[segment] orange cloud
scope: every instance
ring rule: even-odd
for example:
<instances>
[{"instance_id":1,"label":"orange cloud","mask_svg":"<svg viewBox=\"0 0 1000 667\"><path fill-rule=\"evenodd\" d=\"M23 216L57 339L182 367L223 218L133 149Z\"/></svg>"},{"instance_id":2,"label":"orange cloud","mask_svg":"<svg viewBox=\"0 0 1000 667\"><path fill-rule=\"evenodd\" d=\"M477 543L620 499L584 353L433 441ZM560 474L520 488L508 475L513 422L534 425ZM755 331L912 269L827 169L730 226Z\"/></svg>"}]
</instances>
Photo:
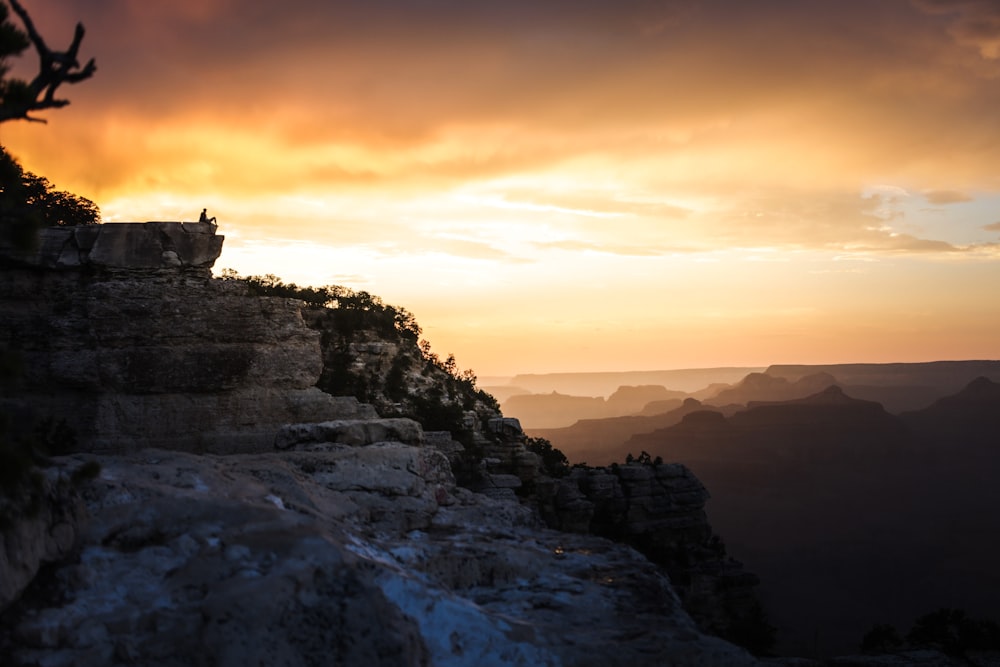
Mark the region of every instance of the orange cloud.
<instances>
[{"instance_id":1,"label":"orange cloud","mask_svg":"<svg viewBox=\"0 0 1000 667\"><path fill-rule=\"evenodd\" d=\"M985 212L1000 193L995 147L1000 144L1000 60L992 55L995 3L933 0L907 2L665 1L507 3L293 0L285 2L103 0L29 5L44 34L69 35L78 18L89 28L82 51L99 62L95 78L67 91L73 104L50 115L49 126L4 123L2 141L31 170L96 201L111 220L190 217L207 205L227 229L227 256L244 272L286 272L289 280L356 281L387 299L437 319L423 326L464 342L487 330L520 336L495 318L505 308L527 311L553 334L529 354L557 359L571 330L590 356L617 340L605 331L637 328L630 349L675 348L674 359L719 354L696 346L743 348L751 337L765 356L838 343L833 333L863 336L838 318L872 322L882 335L926 329L951 298L935 286L991 299L974 285L996 284L998 251L985 233L998 231ZM929 341L964 340L980 354L996 321L970 308L949 316L954 327ZM843 345L842 351L875 357L891 345ZM669 294L669 315L647 312ZM593 297L615 310L591 316ZM877 274L886 286L875 290L862 281ZM792 345L786 332L812 332Z\"/></svg>"}]
</instances>

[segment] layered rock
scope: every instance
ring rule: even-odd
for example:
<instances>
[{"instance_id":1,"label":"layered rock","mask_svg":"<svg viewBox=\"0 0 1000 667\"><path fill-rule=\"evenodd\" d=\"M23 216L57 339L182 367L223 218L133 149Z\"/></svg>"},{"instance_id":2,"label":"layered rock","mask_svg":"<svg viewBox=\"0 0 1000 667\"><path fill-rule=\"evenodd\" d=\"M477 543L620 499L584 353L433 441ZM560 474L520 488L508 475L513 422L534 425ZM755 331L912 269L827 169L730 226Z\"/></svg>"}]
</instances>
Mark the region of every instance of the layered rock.
<instances>
[{"instance_id":1,"label":"layered rock","mask_svg":"<svg viewBox=\"0 0 1000 667\"><path fill-rule=\"evenodd\" d=\"M5 492L0 498L0 610L9 605L35 577L42 566L68 557L74 549L85 512L82 502L71 479L58 468L49 468L38 471L9 497Z\"/></svg>"},{"instance_id":2,"label":"layered rock","mask_svg":"<svg viewBox=\"0 0 1000 667\"><path fill-rule=\"evenodd\" d=\"M48 588L40 581L0 621L0 662L6 665L210 664L529 665L750 665L756 662L743 651L698 631L658 569L629 548L602 539L539 529L524 506L493 500L454 486L440 452L396 443L356 447L327 443L327 450L222 457L153 450L126 456L97 456L103 474L83 490L91 517L76 558L47 572ZM78 466L80 456L64 461Z\"/></svg>"},{"instance_id":3,"label":"layered rock","mask_svg":"<svg viewBox=\"0 0 1000 667\"><path fill-rule=\"evenodd\" d=\"M209 223L147 222L41 228L35 247L26 249L0 244L0 262L17 265L50 268L77 268L85 266L119 269L149 269L189 267L210 269L221 253L224 237L216 234L216 226Z\"/></svg>"},{"instance_id":4,"label":"layered rock","mask_svg":"<svg viewBox=\"0 0 1000 667\"><path fill-rule=\"evenodd\" d=\"M76 433L78 449L93 451L129 451L151 446L206 452L269 450L279 427L288 423L374 416L352 399L335 399L314 387L322 370L318 334L303 323L300 303L292 299L253 297L237 282L212 280L209 271L222 239L206 232L209 226L174 223L148 223L45 230L34 266L9 267L0 273L0 345L18 359L21 371L15 382L5 385L2 400L12 410L31 410L36 416L64 420ZM90 252L78 262L63 261L69 238ZM175 253L180 263L165 260L154 267L157 254Z\"/></svg>"},{"instance_id":5,"label":"layered rock","mask_svg":"<svg viewBox=\"0 0 1000 667\"><path fill-rule=\"evenodd\" d=\"M542 512L548 523L563 530L605 536L631 545L667 571L686 609L704 630L762 649L773 639L756 595L757 577L743 570L742 564L726 556L724 545L709 524L704 507L709 495L703 485L685 466L677 464L643 464L638 463L605 468L574 467L568 477L555 481L539 492Z\"/></svg>"},{"instance_id":6,"label":"layered rock","mask_svg":"<svg viewBox=\"0 0 1000 667\"><path fill-rule=\"evenodd\" d=\"M6 268L0 275L0 344L22 362L17 381L4 387L0 407L15 415L61 420L76 433L71 446L102 466L102 475L84 493L90 524L73 521L73 533L58 528L62 515L46 516L30 533L37 548L3 564L8 571L29 571L14 582L6 598L21 597L0 622L0 663L13 665L196 664L267 664L480 665L754 664L748 653L699 632L661 571L630 548L595 537L547 530L516 495L540 497L540 458L525 449L523 435L488 437L479 431L481 419L496 414L487 402L475 402L460 421L469 448L440 433L428 438L412 419L382 419L372 406L328 395L315 386L320 377L339 370L344 357L387 392L402 373L402 394L412 403L430 397L448 409L462 406L451 369L435 363L396 341L379 341L375 331L339 343L330 312L319 314L293 299L253 296L241 282L212 280L209 270L222 244L213 229L168 222L44 232L36 255L0 254ZM626 542L668 527L631 480L619 485L636 535L605 530L603 505L589 500L596 528ZM484 493L458 488L452 468L474 460ZM22 595L21 588L44 561L56 560ZM673 516L672 531L699 531ZM79 455L58 462L70 469L86 460ZM36 536L41 530L55 537L53 546ZM674 497L689 494L671 481ZM609 522L619 521L613 502Z\"/></svg>"}]
</instances>

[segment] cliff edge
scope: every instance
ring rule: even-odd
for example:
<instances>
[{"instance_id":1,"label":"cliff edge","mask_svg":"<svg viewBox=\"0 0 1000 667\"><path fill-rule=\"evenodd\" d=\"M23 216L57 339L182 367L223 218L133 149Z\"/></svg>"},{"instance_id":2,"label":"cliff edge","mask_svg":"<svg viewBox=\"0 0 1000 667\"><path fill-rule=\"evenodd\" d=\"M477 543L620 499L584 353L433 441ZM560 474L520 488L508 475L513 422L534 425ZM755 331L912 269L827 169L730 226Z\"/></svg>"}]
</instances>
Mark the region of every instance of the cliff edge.
<instances>
[{"instance_id":1,"label":"cliff edge","mask_svg":"<svg viewBox=\"0 0 1000 667\"><path fill-rule=\"evenodd\" d=\"M756 665L745 650L704 633L686 612L665 571L629 547L598 536L547 529L528 501L544 496L545 480L522 440L484 431L473 409L462 423L472 434L464 445L404 417L386 418L354 396L333 396L316 387L320 378L344 365L326 346L337 332L309 327L302 300L255 294L241 281L212 279L210 269L222 248L214 227L181 223L128 224L43 231L35 252L0 251L0 347L19 367L3 385L0 406L7 419L6 444L32 438L31 425L58 423L49 442L63 454L42 460L47 480L37 508L16 512L3 527L7 569L19 573L14 590L4 590L0 662L12 665L221 664L524 665ZM646 516L688 496L690 521L703 523L703 489L679 468L646 499L637 490L650 476L640 470L625 484L632 527L670 528L666 515ZM480 494L458 485L451 465L461 453L480 462ZM401 373L403 396L435 391L433 375L412 370ZM592 516L613 523L623 492L611 489L608 508L594 495ZM391 378L399 352L371 342L364 347L387 367L378 371ZM555 503L552 515L568 521L565 504ZM598 486L577 476L565 488ZM691 528L697 541L711 533Z\"/></svg>"}]
</instances>

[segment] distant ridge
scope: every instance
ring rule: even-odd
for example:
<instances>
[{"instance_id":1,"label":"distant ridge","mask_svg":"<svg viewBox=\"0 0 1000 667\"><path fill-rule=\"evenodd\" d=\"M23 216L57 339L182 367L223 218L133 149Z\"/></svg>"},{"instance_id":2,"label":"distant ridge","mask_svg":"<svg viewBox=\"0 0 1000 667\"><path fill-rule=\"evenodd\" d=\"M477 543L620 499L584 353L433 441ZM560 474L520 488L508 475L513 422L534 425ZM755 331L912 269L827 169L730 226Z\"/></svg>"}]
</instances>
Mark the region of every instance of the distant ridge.
<instances>
[{"instance_id":1,"label":"distant ridge","mask_svg":"<svg viewBox=\"0 0 1000 667\"><path fill-rule=\"evenodd\" d=\"M818 365L799 365L777 364L769 366L766 371L768 375L785 378L793 382L804 376L822 372L832 374L841 384L886 386L907 385L933 386L943 393L950 393L960 390L977 377L984 377L1000 382L1000 360L967 360L963 361L942 361L907 363L861 363Z\"/></svg>"},{"instance_id":2,"label":"distant ridge","mask_svg":"<svg viewBox=\"0 0 1000 667\"><path fill-rule=\"evenodd\" d=\"M535 374L519 374L510 379L511 384L535 393L548 393L554 391L573 395L596 396L608 396L622 386L637 385L661 385L673 390L694 392L716 382L731 384L741 380L750 373L763 372L765 367L720 367L708 368L638 371L578 372Z\"/></svg>"}]
</instances>

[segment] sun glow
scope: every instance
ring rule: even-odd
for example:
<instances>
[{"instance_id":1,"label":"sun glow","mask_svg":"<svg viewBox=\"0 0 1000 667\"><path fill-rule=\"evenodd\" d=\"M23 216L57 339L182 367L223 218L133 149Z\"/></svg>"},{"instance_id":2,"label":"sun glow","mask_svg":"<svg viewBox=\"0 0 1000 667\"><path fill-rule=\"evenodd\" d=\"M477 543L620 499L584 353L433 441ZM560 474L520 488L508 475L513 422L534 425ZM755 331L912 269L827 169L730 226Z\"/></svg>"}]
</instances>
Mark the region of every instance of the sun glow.
<instances>
[{"instance_id":1,"label":"sun glow","mask_svg":"<svg viewBox=\"0 0 1000 667\"><path fill-rule=\"evenodd\" d=\"M206 206L227 238L218 266L249 274L272 273L299 284L340 284L369 291L414 312L434 346L482 374L787 362L899 361L1000 356L1000 308L989 287L1000 283L1000 186L994 147L1000 139L993 109L1000 107L1000 60L986 58L996 37L964 30L957 16L927 10L924 3L892 3L874 12L843 4L837 33L804 5L788 5L780 23L747 4L701 3L697 11L652 18L646 2L565 14L537 6L473 4L455 15L403 7L374 19L370 8L311 2L308 22L286 8L262 4L250 13L224 2L203 10L114 1L85 19L100 69L46 125L4 123L2 142L28 169L99 203L106 221L191 220ZM65 7L39 6L36 21L43 32L73 25ZM241 29L218 32L228 20Z\"/></svg>"}]
</instances>

